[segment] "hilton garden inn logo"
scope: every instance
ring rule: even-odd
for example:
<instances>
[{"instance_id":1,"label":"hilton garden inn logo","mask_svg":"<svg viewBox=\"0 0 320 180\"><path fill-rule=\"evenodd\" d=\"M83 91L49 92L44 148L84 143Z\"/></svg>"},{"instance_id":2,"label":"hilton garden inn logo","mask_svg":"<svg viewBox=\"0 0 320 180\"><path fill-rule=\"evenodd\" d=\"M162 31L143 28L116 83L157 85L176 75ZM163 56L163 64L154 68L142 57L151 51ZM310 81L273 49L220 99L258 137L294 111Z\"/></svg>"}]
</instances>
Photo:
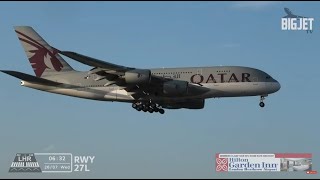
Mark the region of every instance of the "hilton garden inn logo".
<instances>
[{"instance_id":1,"label":"hilton garden inn logo","mask_svg":"<svg viewBox=\"0 0 320 180\"><path fill-rule=\"evenodd\" d=\"M253 154L249 153L239 154L227 154L217 153L216 156L216 167L215 165L216 172L283 172L298 171L305 172L308 174L317 174L318 171L312 170L312 153L281 153L259 154Z\"/></svg>"},{"instance_id":2,"label":"hilton garden inn logo","mask_svg":"<svg viewBox=\"0 0 320 180\"><path fill-rule=\"evenodd\" d=\"M285 11L287 15L282 18L281 19L281 26L282 30L296 30L294 31L300 30L307 31L307 33L312 33L313 31L313 24L314 18L297 15L293 14L291 10L287 8L284 8L284 12Z\"/></svg>"}]
</instances>

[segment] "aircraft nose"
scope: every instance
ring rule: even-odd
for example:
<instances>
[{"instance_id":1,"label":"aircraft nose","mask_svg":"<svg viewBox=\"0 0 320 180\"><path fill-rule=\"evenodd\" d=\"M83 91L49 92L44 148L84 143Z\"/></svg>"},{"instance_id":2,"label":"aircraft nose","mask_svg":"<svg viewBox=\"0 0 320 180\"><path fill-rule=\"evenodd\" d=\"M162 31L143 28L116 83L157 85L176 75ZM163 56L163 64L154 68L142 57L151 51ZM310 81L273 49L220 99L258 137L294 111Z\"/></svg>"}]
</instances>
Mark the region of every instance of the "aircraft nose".
<instances>
[{"instance_id":1,"label":"aircraft nose","mask_svg":"<svg viewBox=\"0 0 320 180\"><path fill-rule=\"evenodd\" d=\"M268 89L269 94L274 93L280 90L281 86L279 82L275 80L272 82L268 83L269 85L267 89Z\"/></svg>"},{"instance_id":2,"label":"aircraft nose","mask_svg":"<svg viewBox=\"0 0 320 180\"><path fill-rule=\"evenodd\" d=\"M276 81L273 86L274 86L274 88L275 92L279 91L281 87L280 83L277 81Z\"/></svg>"}]
</instances>

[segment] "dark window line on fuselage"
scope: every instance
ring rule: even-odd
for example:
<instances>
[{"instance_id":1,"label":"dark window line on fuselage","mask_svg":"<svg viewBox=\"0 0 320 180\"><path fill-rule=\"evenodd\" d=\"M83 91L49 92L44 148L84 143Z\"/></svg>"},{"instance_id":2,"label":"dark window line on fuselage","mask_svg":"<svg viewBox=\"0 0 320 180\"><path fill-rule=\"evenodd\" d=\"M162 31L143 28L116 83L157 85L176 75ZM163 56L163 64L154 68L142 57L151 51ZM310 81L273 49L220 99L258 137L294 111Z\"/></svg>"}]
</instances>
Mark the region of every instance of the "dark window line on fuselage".
<instances>
[{"instance_id":1,"label":"dark window line on fuselage","mask_svg":"<svg viewBox=\"0 0 320 180\"><path fill-rule=\"evenodd\" d=\"M194 72L188 72L190 71L186 72L168 72L154 73L150 73L153 75L158 75L173 74L191 74ZM231 70L220 70L215 72L219 73L222 73L231 72Z\"/></svg>"},{"instance_id":2,"label":"dark window line on fuselage","mask_svg":"<svg viewBox=\"0 0 320 180\"><path fill-rule=\"evenodd\" d=\"M150 73L153 75L161 75L174 74L191 74L194 72L164 72L162 73Z\"/></svg>"},{"instance_id":3,"label":"dark window line on fuselage","mask_svg":"<svg viewBox=\"0 0 320 180\"><path fill-rule=\"evenodd\" d=\"M229 70L225 70L221 71L216 71L217 73L228 72L232 72Z\"/></svg>"}]
</instances>

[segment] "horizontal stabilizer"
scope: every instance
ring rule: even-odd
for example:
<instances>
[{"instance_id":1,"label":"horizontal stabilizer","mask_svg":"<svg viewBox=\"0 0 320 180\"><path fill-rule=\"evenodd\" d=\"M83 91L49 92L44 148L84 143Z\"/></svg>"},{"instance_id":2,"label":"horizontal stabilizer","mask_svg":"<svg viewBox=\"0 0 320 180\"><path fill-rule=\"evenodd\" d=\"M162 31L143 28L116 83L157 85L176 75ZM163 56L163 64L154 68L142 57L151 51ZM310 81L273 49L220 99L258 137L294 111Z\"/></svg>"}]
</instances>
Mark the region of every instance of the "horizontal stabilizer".
<instances>
[{"instance_id":1,"label":"horizontal stabilizer","mask_svg":"<svg viewBox=\"0 0 320 180\"><path fill-rule=\"evenodd\" d=\"M1 70L0 71L2 72L17 78L27 82L39 84L51 86L57 86L62 84L60 83L59 83L45 79L39 78L34 76L19 72L15 71Z\"/></svg>"}]
</instances>

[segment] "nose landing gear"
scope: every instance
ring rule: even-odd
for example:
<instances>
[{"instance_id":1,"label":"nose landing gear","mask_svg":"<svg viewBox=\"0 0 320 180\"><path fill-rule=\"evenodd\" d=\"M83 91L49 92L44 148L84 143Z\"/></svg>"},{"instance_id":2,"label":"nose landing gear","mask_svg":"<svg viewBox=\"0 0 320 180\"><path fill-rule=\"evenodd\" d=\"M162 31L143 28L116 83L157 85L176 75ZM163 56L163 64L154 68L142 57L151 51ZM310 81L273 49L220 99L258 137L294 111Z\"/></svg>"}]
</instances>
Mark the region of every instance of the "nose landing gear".
<instances>
[{"instance_id":1,"label":"nose landing gear","mask_svg":"<svg viewBox=\"0 0 320 180\"><path fill-rule=\"evenodd\" d=\"M262 108L266 105L265 104L263 101L264 100L266 96L262 96L261 95L260 100L259 106Z\"/></svg>"}]
</instances>

